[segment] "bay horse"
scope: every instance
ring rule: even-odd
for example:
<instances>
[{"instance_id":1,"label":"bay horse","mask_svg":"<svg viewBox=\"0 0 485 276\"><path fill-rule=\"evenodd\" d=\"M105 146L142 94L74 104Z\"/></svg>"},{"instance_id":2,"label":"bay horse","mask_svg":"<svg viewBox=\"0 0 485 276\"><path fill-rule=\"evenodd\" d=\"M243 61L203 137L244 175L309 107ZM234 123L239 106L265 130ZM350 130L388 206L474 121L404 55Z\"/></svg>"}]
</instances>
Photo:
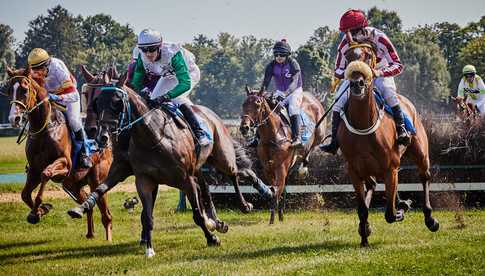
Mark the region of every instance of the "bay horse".
<instances>
[{"instance_id":1,"label":"bay horse","mask_svg":"<svg viewBox=\"0 0 485 276\"><path fill-rule=\"evenodd\" d=\"M344 123L340 124L337 135L344 158L347 162L349 175L356 192L358 209L359 223L358 231L361 237L361 246L368 246L368 236L372 233L368 220L368 210L374 188L367 186L367 192L364 188L365 182L370 178L375 178L384 181L387 204L385 215L386 222L391 223L403 220L405 208L399 207L396 203L398 180L398 173L401 157L405 154L415 161L423 187L423 210L425 223L429 230L435 233L439 228L439 222L432 217L432 210L429 197L430 165L428 146L428 138L420 118L413 104L404 96L398 95L402 108L409 116L416 130L416 134L411 137L411 143L407 146L398 146L396 130L393 118L377 105L374 95L372 65L376 64L374 46L367 44L354 44L345 55L350 63L347 67L345 75L350 84L348 92L350 96L345 110L340 113Z\"/></svg>"},{"instance_id":2,"label":"bay horse","mask_svg":"<svg viewBox=\"0 0 485 276\"><path fill-rule=\"evenodd\" d=\"M58 110L54 108L54 104L49 101L47 91L39 84L40 80L34 80L30 74L30 68L15 70L6 68L10 79L8 93L12 98L12 102L10 119L13 126L17 126L27 116L29 127L25 150L28 163L26 183L21 193L22 200L32 209L27 218L28 223L37 224L42 216L46 215L53 206L48 203L42 203L42 198L46 183L50 180L62 184L62 188L77 202L83 202L86 197L86 193L82 188L87 183L93 191L103 180L107 175L112 159L111 149L107 148L91 155L93 165L90 169L73 168L73 161L71 155L73 144L70 137L70 132L63 114ZM107 196L102 198L99 207L105 231L105 236L108 241L112 241L112 217L107 204ZM91 209L87 216L87 238L94 238L94 231L93 214ZM34 202L32 198L32 192L40 183L40 187Z\"/></svg>"},{"instance_id":3,"label":"bay horse","mask_svg":"<svg viewBox=\"0 0 485 276\"><path fill-rule=\"evenodd\" d=\"M455 109L455 112L458 118L462 121L468 125L472 124L475 120L480 118L480 114L478 110L474 104L470 103L466 103L466 99L451 97L453 101Z\"/></svg>"},{"instance_id":4,"label":"bay horse","mask_svg":"<svg viewBox=\"0 0 485 276\"><path fill-rule=\"evenodd\" d=\"M282 194L285 189L286 181L291 169L295 164L299 156L304 156L299 169L300 172L305 171L309 154L314 148L320 144L325 136L325 131L324 124L320 124L308 141L304 145L302 150L291 147L291 129L289 125L285 123L276 110L280 106L277 102L274 108L271 108L263 91L255 91L246 86L246 94L247 98L243 104L240 127L240 131L243 136L247 137L251 136L251 130L256 129L259 139L257 150L257 155L263 167L263 173L266 181L276 188L276 205L270 207L270 224L274 223L275 212L274 208L278 208L278 217L279 221L283 221L284 204L281 201ZM304 91L301 108L310 118L315 123L323 116L324 109L321 103L310 93Z\"/></svg>"},{"instance_id":5,"label":"bay horse","mask_svg":"<svg viewBox=\"0 0 485 276\"><path fill-rule=\"evenodd\" d=\"M103 194L116 185L128 173L133 173L136 178L136 187L143 206L141 217L142 226L141 243L146 245L146 257L152 257L155 253L153 248L151 234L153 227L153 210L158 190L158 185L162 183L179 189L186 193L192 206L194 222L204 231L208 246L220 245L220 239L211 231L216 230L223 233L227 232L228 226L222 221L218 219L212 202L207 184L201 174L201 166L207 163L229 177L233 183L240 202L242 212L248 212L252 209L252 205L246 202L239 189L239 177L255 182L272 197L271 192L253 172L249 161L242 148L234 141L218 116L207 108L200 106L193 107L197 114L206 121L213 137L214 143L206 147L201 148L198 154L191 132L187 125L180 129L175 118L166 111L158 109L149 109L143 99L135 92L124 84L126 79L122 78L114 85L106 84L100 88L102 91L95 100L95 109L98 115L98 137L112 136L129 131L130 139L128 150L130 172L118 164L116 158L104 184L94 191L83 204L70 210L69 214L74 218L82 216L83 212L93 207L98 196ZM125 124L126 120L132 123Z\"/></svg>"}]
</instances>

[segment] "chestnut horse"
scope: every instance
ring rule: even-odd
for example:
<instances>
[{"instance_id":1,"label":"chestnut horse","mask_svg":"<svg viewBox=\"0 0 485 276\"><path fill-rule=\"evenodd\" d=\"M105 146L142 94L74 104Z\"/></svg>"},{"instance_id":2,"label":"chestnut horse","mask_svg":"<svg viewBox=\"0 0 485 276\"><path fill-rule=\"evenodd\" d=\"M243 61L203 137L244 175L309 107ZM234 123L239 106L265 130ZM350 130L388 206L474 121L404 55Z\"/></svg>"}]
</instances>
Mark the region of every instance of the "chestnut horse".
<instances>
[{"instance_id":1,"label":"chestnut horse","mask_svg":"<svg viewBox=\"0 0 485 276\"><path fill-rule=\"evenodd\" d=\"M135 92L124 84L123 77L115 86L107 83L101 87L102 91L96 99L94 104L98 117L98 132L97 137L112 136L127 132L131 136L128 151L130 170L128 170L115 159L105 183L93 192L82 205L70 210L69 214L74 218L82 216L83 212L92 208L98 196L103 194L116 185L120 179L131 173L135 174L137 190L142 202L143 208L141 219L142 225L141 242L146 245L146 256L151 257L155 254L152 244L153 210L158 190L158 185L162 183L180 189L186 193L192 206L194 222L204 231L208 246L220 245L220 239L211 231L216 230L223 233L227 231L227 225L218 219L210 196L208 186L201 174L201 166L206 162L231 179L239 198L243 213L251 210L252 206L246 202L239 189L239 177L264 185L251 170L248 160L241 148L232 139L219 117L207 108L200 106L193 107L197 114L205 120L214 139L214 143L201 149L198 155L190 129L183 123L185 127L181 128L174 117L164 110L156 109L149 109L142 98Z\"/></svg>"},{"instance_id":2,"label":"chestnut horse","mask_svg":"<svg viewBox=\"0 0 485 276\"><path fill-rule=\"evenodd\" d=\"M402 155L405 154L413 159L416 164L423 187L423 197L424 201L423 210L426 225L430 231L436 231L440 228L438 221L432 217L432 210L429 199L430 163L428 149L428 140L425 130L414 106L408 99L401 95L398 96L403 109L409 116L416 130L416 134L411 137L411 143L407 146L398 146L396 130L393 118L377 105L373 92L373 74L370 64L375 64L375 55L374 48L368 44L359 44L351 47L346 56L350 63L347 67L345 75L350 84L348 106L341 114L343 123L339 127L337 136L344 157L348 164L348 172L356 192L358 206L359 224L358 231L361 237L361 246L368 246L368 236L372 233L368 221L368 210L374 187L364 189L365 182L370 178L376 178L384 181L387 204L385 215L386 222L391 223L403 220L405 208L396 211L396 203L398 180L398 171Z\"/></svg>"},{"instance_id":3,"label":"chestnut horse","mask_svg":"<svg viewBox=\"0 0 485 276\"><path fill-rule=\"evenodd\" d=\"M53 107L52 103L48 101L48 92L31 77L29 69L22 69L14 71L8 67L7 71L10 78L8 92L13 98L10 118L12 125L16 126L26 116L29 124L29 131L25 149L28 162L27 175L27 180L21 194L23 201L30 207L31 211L27 218L28 222L34 224L39 222L42 216L48 213L52 205L47 203L42 203L42 198L45 186L48 181L61 182L64 190L77 202L83 202L87 196L82 188L87 182L93 191L106 177L112 161L111 149L107 148L92 155L93 166L89 169L77 169L72 167L73 163L71 156L72 144L68 127L65 119L62 113ZM107 197L103 197L99 206L107 240L112 241L112 218L107 205ZM93 238L94 234L93 212L89 211L87 218L88 231L86 237ZM40 187L34 202L32 198L32 192L40 183Z\"/></svg>"},{"instance_id":4,"label":"chestnut horse","mask_svg":"<svg viewBox=\"0 0 485 276\"><path fill-rule=\"evenodd\" d=\"M276 110L279 106L279 102L272 110L263 92L252 91L246 86L247 97L243 105L240 127L241 134L246 137L250 136L251 129L255 128L259 137L259 142L257 148L257 155L263 167L263 173L266 181L270 182L271 186L275 187L277 191L276 196L276 206L270 206L270 224L274 223L275 212L274 208L278 208L278 215L279 221L283 221L284 204L280 200L286 184L286 179L289 174L290 170L296 163L299 156L304 156L299 171L305 171L309 154L315 147L321 143L325 135L324 124L320 124L308 141L304 145L303 151L292 147L291 146L291 129L289 125L283 122L283 120ZM310 93L304 91L301 109L308 114L315 124L322 116L325 110L320 102Z\"/></svg>"}]
</instances>

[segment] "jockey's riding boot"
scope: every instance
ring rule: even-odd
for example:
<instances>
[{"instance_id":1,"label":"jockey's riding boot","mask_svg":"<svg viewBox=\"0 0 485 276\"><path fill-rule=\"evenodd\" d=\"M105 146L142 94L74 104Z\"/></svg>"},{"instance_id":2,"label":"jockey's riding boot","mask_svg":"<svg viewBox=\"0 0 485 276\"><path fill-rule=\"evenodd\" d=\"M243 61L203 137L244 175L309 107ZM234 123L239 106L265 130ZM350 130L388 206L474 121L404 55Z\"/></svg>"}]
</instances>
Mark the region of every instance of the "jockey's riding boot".
<instances>
[{"instance_id":1,"label":"jockey's riding boot","mask_svg":"<svg viewBox=\"0 0 485 276\"><path fill-rule=\"evenodd\" d=\"M392 107L394 122L395 120L397 135L397 142L398 144L406 146L410 144L410 137L405 127L404 121L404 117L401 107L400 109L400 105L395 105L397 106Z\"/></svg>"},{"instance_id":2,"label":"jockey's riding boot","mask_svg":"<svg viewBox=\"0 0 485 276\"><path fill-rule=\"evenodd\" d=\"M91 160L89 156L89 150L87 147L86 138L87 140L86 134L82 128L76 132L75 133L75 139L80 142L81 142L82 146L80 151L79 160L79 164L81 168L89 168L93 165Z\"/></svg>"},{"instance_id":3,"label":"jockey's riding boot","mask_svg":"<svg viewBox=\"0 0 485 276\"><path fill-rule=\"evenodd\" d=\"M292 147L301 147L303 146L302 143L300 136L301 124L301 117L298 113L297 115L293 115L290 117L292 134Z\"/></svg>"},{"instance_id":4,"label":"jockey's riding boot","mask_svg":"<svg viewBox=\"0 0 485 276\"><path fill-rule=\"evenodd\" d=\"M338 129L341 119L339 112L333 111L332 116L332 121L331 138L331 142L328 144L324 145L320 145L320 149L325 152L333 154L336 154L338 150L339 146L337 139L337 133Z\"/></svg>"},{"instance_id":5,"label":"jockey's riding boot","mask_svg":"<svg viewBox=\"0 0 485 276\"><path fill-rule=\"evenodd\" d=\"M195 135L199 145L201 146L205 146L210 144L210 141L201 127L192 109L189 105L185 104L182 104L179 108L182 113L184 117L187 121Z\"/></svg>"}]
</instances>

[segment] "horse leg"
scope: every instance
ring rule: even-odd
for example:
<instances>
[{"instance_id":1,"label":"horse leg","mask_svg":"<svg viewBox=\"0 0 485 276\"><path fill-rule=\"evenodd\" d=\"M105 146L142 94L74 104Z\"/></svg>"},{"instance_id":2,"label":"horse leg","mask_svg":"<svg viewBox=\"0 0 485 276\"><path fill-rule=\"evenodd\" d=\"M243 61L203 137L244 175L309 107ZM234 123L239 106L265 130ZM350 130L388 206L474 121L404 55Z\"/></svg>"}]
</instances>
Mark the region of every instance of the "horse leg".
<instances>
[{"instance_id":1,"label":"horse leg","mask_svg":"<svg viewBox=\"0 0 485 276\"><path fill-rule=\"evenodd\" d=\"M142 232L140 244L146 244L146 249L145 253L146 257L153 257L155 254L152 244L151 234L153 227L153 211L154 203L156 199L156 192L154 197L154 190L158 188L158 184L153 182L150 178L143 176L137 176L135 181L138 194L141 200L143 209L141 214Z\"/></svg>"},{"instance_id":2,"label":"horse leg","mask_svg":"<svg viewBox=\"0 0 485 276\"><path fill-rule=\"evenodd\" d=\"M429 169L430 165L429 159L417 142L415 142L410 145L410 149L413 157L418 168L418 172L423 186L423 212L426 225L430 231L435 232L439 229L439 221L432 217L432 208L430 203L429 194L429 184L431 177Z\"/></svg>"},{"instance_id":3,"label":"horse leg","mask_svg":"<svg viewBox=\"0 0 485 276\"><path fill-rule=\"evenodd\" d=\"M239 183L239 178L237 174L233 174L235 175L230 176L232 182L235 190L236 195L237 195L241 205L240 208L240 210L244 213L248 213L253 209L253 205L252 204L247 202L242 194L240 190Z\"/></svg>"},{"instance_id":4,"label":"horse leg","mask_svg":"<svg viewBox=\"0 0 485 276\"><path fill-rule=\"evenodd\" d=\"M370 176L365 182L366 190L365 203L368 209L370 206L371 200L374 192L376 188L377 183L374 177Z\"/></svg>"},{"instance_id":5,"label":"horse leg","mask_svg":"<svg viewBox=\"0 0 485 276\"><path fill-rule=\"evenodd\" d=\"M270 204L275 204L271 202L274 201L276 192L274 188L275 187L269 187L250 169L243 169L239 171L238 170L238 174L241 179L247 179L245 180L251 183L252 183L253 188L255 188L262 197L270 202Z\"/></svg>"},{"instance_id":6,"label":"horse leg","mask_svg":"<svg viewBox=\"0 0 485 276\"><path fill-rule=\"evenodd\" d=\"M107 178L105 179L103 183L96 187L95 191L90 193L85 201L78 206L68 210L68 214L73 218L82 218L83 214L94 207L96 203L97 199L103 195L119 183L124 180L129 176L133 174L131 166L128 162L119 160L111 165Z\"/></svg>"},{"instance_id":7,"label":"horse leg","mask_svg":"<svg viewBox=\"0 0 485 276\"><path fill-rule=\"evenodd\" d=\"M368 240L368 236L370 236L371 232L370 225L368 221L368 211L370 200L366 200L369 198L369 191L370 193L370 197L372 196L373 188L367 190L367 196L364 190L364 183L353 171L349 169L349 173L355 190L357 202L357 210L359 218L359 223L358 232L361 237L361 246L365 247L369 246Z\"/></svg>"},{"instance_id":8,"label":"horse leg","mask_svg":"<svg viewBox=\"0 0 485 276\"><path fill-rule=\"evenodd\" d=\"M386 175L384 180L385 184L385 189L387 201L387 205L385 214L385 218L388 223L392 223L398 221L402 221L404 218L404 210L396 210L396 200L397 192L398 178L397 169L391 168Z\"/></svg>"},{"instance_id":9,"label":"horse leg","mask_svg":"<svg viewBox=\"0 0 485 276\"><path fill-rule=\"evenodd\" d=\"M27 174L27 180L25 185L21 193L21 197L24 202L31 210L28 215L27 217L27 221L32 224L36 224L40 221L40 217L37 214L36 209L34 209L34 202L32 199L32 193L35 188L40 184L40 179L37 174L33 173L31 169L30 168Z\"/></svg>"},{"instance_id":10,"label":"horse leg","mask_svg":"<svg viewBox=\"0 0 485 276\"><path fill-rule=\"evenodd\" d=\"M185 190L183 191L186 193L190 203L192 207L193 215L193 219L196 224L202 229L206 238L208 246L219 246L220 242L219 238L209 230L207 226L208 224L205 217L203 216L201 203L198 195L197 184L194 176L189 176L184 186Z\"/></svg>"},{"instance_id":11,"label":"horse leg","mask_svg":"<svg viewBox=\"0 0 485 276\"><path fill-rule=\"evenodd\" d=\"M112 241L112 217L110 211L108 207L108 201L107 196L105 193L98 201L98 207L100 211L101 217L102 222L105 229L105 237L107 241ZM95 190L95 188L99 185L101 181L99 180L97 176L96 175L94 181L90 181L90 187L91 191ZM86 194L80 202L81 203L84 201L87 196ZM92 209L90 209L87 213L91 212L92 214ZM88 218L89 220L89 215Z\"/></svg>"},{"instance_id":12,"label":"horse leg","mask_svg":"<svg viewBox=\"0 0 485 276\"><path fill-rule=\"evenodd\" d=\"M205 177L201 175L198 179L199 179L200 189L201 195L201 199L203 203L207 216L215 222L215 226L217 231L221 233L227 233L228 229L228 225L218 218L217 215L215 207L213 203L209 189L208 183L205 178Z\"/></svg>"},{"instance_id":13,"label":"horse leg","mask_svg":"<svg viewBox=\"0 0 485 276\"><path fill-rule=\"evenodd\" d=\"M281 196L283 194L285 190L285 186L286 178L289 170L281 165L277 170L275 174L275 183L278 188L277 191L277 197L278 217L278 218L281 223L284 219L283 216L285 204L285 198Z\"/></svg>"}]
</instances>

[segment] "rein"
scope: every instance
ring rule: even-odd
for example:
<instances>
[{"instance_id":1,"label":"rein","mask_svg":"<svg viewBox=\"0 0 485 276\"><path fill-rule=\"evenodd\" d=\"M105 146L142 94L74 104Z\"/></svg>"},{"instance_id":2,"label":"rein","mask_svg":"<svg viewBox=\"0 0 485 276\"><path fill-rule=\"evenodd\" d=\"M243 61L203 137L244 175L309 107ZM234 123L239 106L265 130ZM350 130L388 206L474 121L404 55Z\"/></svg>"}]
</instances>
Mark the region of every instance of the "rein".
<instances>
[{"instance_id":1,"label":"rein","mask_svg":"<svg viewBox=\"0 0 485 276\"><path fill-rule=\"evenodd\" d=\"M129 99L128 93L124 90L120 88L113 86L107 86L103 85L100 91L114 91L119 92L123 95L122 99L123 103L123 111L120 115L120 117L117 129L112 133L118 137L123 131L131 129L134 125L142 120L150 113L155 109L151 109L138 118L132 121L131 114L131 105ZM126 124L124 123L126 118ZM99 119L102 121L102 118Z\"/></svg>"},{"instance_id":2,"label":"rein","mask_svg":"<svg viewBox=\"0 0 485 276\"><path fill-rule=\"evenodd\" d=\"M19 78L24 79L24 78L28 80L27 99L27 104L17 100L12 100L10 104L15 104L21 106L23 110L22 115L23 117L25 114L29 115L38 108L45 102L47 101L49 106L48 111L47 117L46 117L45 121L40 129L34 132L29 129L29 135L34 136L42 132L49 124L52 110L52 106L47 97L30 107L35 102L37 97L37 93L32 87L32 80L28 77L19 75L11 77L8 81ZM26 127L27 122L23 127L20 135L17 141L18 144L22 143L25 138L22 139L20 138L23 133L23 131Z\"/></svg>"}]
</instances>

